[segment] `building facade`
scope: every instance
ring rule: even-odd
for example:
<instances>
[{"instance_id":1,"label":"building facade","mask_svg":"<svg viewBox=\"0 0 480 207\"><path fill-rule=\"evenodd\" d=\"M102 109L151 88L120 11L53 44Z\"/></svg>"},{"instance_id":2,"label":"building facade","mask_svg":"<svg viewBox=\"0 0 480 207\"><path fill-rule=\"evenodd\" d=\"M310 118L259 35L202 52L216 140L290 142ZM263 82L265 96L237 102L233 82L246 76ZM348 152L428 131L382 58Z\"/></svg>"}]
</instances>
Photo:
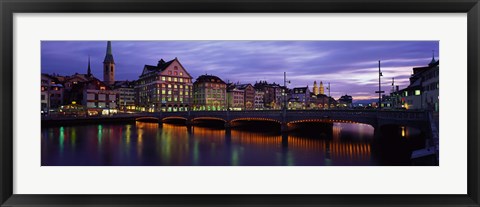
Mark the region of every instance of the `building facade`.
<instances>
[{"instance_id":1,"label":"building facade","mask_svg":"<svg viewBox=\"0 0 480 207\"><path fill-rule=\"evenodd\" d=\"M118 93L109 86L103 82L92 76L87 82L83 83L84 88L83 89L83 94L82 105L86 107L87 113L90 116L103 115L107 115L114 114L118 112L117 105L117 97Z\"/></svg>"},{"instance_id":2,"label":"building facade","mask_svg":"<svg viewBox=\"0 0 480 207\"><path fill-rule=\"evenodd\" d=\"M434 111L439 111L439 61L432 57L432 59L428 66L423 67L419 67L413 68L413 73L410 79L410 84L407 88L403 89L398 92L401 97L401 103L403 108L415 110L416 109L424 109Z\"/></svg>"},{"instance_id":3,"label":"building facade","mask_svg":"<svg viewBox=\"0 0 480 207\"><path fill-rule=\"evenodd\" d=\"M134 85L135 87L135 82L131 81L116 81L114 85L114 90L117 92L118 96L117 103L119 111L124 112L130 111L134 111L136 109L135 104L135 92Z\"/></svg>"},{"instance_id":4,"label":"building facade","mask_svg":"<svg viewBox=\"0 0 480 207\"><path fill-rule=\"evenodd\" d=\"M243 90L238 89L234 84L227 84L227 109L232 110L234 110L238 111L239 110L243 110L245 105L244 102L245 95L245 91Z\"/></svg>"},{"instance_id":5,"label":"building facade","mask_svg":"<svg viewBox=\"0 0 480 207\"><path fill-rule=\"evenodd\" d=\"M54 111L63 105L64 103L63 98L64 100L64 86L60 83L58 79L53 76L45 74L41 74L41 110L42 114L47 114L51 112L52 111Z\"/></svg>"},{"instance_id":6,"label":"building facade","mask_svg":"<svg viewBox=\"0 0 480 207\"><path fill-rule=\"evenodd\" d=\"M310 103L311 109L327 109L329 108L329 104L330 98L324 94L320 94L316 95L313 95L310 100Z\"/></svg>"},{"instance_id":7,"label":"building facade","mask_svg":"<svg viewBox=\"0 0 480 207\"><path fill-rule=\"evenodd\" d=\"M310 108L310 105L311 93L308 86L306 87L301 87L293 88L289 98L290 100L288 104L289 104L289 109L299 110L302 109L306 109Z\"/></svg>"},{"instance_id":8,"label":"building facade","mask_svg":"<svg viewBox=\"0 0 480 207\"><path fill-rule=\"evenodd\" d=\"M255 88L250 84L240 84L234 86L239 89L244 91L244 104L243 109L246 110L254 110L255 108Z\"/></svg>"},{"instance_id":9,"label":"building facade","mask_svg":"<svg viewBox=\"0 0 480 207\"><path fill-rule=\"evenodd\" d=\"M281 109L283 100L282 88L279 84L273 83L269 83L266 81L261 81L256 83L255 82L254 88L257 90L263 91L264 93L264 103L265 109Z\"/></svg>"},{"instance_id":10,"label":"building facade","mask_svg":"<svg viewBox=\"0 0 480 207\"><path fill-rule=\"evenodd\" d=\"M264 98L265 92L264 92L260 90L255 90L255 94L254 107L255 110L263 110L265 107L264 102Z\"/></svg>"},{"instance_id":11,"label":"building facade","mask_svg":"<svg viewBox=\"0 0 480 207\"><path fill-rule=\"evenodd\" d=\"M161 59L156 66L149 65L145 65L135 87L136 92L137 110L153 112L158 111L188 111L193 102L193 95L192 97L193 88L192 77L182 65L179 60L176 58L167 62Z\"/></svg>"},{"instance_id":12,"label":"building facade","mask_svg":"<svg viewBox=\"0 0 480 207\"><path fill-rule=\"evenodd\" d=\"M227 99L226 88L226 84L223 80L216 76L210 75L200 75L193 84L193 110L221 111L226 110L226 103Z\"/></svg>"}]
</instances>

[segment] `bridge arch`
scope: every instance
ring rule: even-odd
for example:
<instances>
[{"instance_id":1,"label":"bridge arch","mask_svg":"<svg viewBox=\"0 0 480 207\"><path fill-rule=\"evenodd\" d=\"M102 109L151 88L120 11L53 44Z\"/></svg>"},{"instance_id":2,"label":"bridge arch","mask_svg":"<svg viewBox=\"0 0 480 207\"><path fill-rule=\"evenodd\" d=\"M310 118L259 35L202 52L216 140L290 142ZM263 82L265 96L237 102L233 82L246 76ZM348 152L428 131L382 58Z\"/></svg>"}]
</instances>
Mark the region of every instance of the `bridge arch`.
<instances>
[{"instance_id":1,"label":"bridge arch","mask_svg":"<svg viewBox=\"0 0 480 207\"><path fill-rule=\"evenodd\" d=\"M307 119L302 119L294 120L287 122L287 125L290 126L295 124L308 123L341 123L360 124L364 124L369 125L373 127L375 127L375 125L371 123L365 122L356 121L352 120L344 119L326 118L309 118Z\"/></svg>"},{"instance_id":2,"label":"bridge arch","mask_svg":"<svg viewBox=\"0 0 480 207\"><path fill-rule=\"evenodd\" d=\"M247 117L243 118L236 118L231 120L230 123L234 122L243 121L261 121L274 122L279 124L283 123L280 121L275 119L269 118L252 117Z\"/></svg>"},{"instance_id":3,"label":"bridge arch","mask_svg":"<svg viewBox=\"0 0 480 207\"><path fill-rule=\"evenodd\" d=\"M139 117L135 118L135 121L141 121L150 122L155 121L153 122L158 122L160 119L156 117L144 116L146 117Z\"/></svg>"},{"instance_id":4,"label":"bridge arch","mask_svg":"<svg viewBox=\"0 0 480 207\"><path fill-rule=\"evenodd\" d=\"M168 116L170 117L166 117L162 118L162 121L175 120L186 120L184 121L188 120L187 118L179 116Z\"/></svg>"},{"instance_id":5,"label":"bridge arch","mask_svg":"<svg viewBox=\"0 0 480 207\"><path fill-rule=\"evenodd\" d=\"M192 121L193 122L201 120L210 120L221 121L226 122L228 121L222 118L214 117L195 117L197 118L193 118Z\"/></svg>"}]
</instances>

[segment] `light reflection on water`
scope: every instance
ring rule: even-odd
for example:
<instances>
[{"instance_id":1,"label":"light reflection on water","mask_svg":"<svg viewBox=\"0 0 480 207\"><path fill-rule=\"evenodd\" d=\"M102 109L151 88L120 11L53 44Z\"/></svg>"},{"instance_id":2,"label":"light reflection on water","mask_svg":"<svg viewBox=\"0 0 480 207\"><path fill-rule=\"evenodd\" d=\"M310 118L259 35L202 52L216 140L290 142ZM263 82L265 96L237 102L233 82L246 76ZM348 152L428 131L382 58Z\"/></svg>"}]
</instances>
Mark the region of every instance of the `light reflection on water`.
<instances>
[{"instance_id":1,"label":"light reflection on water","mask_svg":"<svg viewBox=\"0 0 480 207\"><path fill-rule=\"evenodd\" d=\"M232 129L228 131L220 128L193 127L189 128L179 125L137 122L134 124L109 124L69 126L42 128L42 165L77 165L81 166L100 165L112 165L123 166L138 165L175 166L179 165L226 166L234 165L251 166L299 165L306 166L341 165L395 165L399 163L390 163L382 153L372 153L374 146L377 146L377 151L389 151L381 148L386 144L375 144L373 127L362 124L354 124L336 123L331 126L309 134L293 132L285 136L274 130L254 131ZM408 136L404 131L401 131L402 136ZM406 148L401 152L411 150Z\"/></svg>"}]
</instances>

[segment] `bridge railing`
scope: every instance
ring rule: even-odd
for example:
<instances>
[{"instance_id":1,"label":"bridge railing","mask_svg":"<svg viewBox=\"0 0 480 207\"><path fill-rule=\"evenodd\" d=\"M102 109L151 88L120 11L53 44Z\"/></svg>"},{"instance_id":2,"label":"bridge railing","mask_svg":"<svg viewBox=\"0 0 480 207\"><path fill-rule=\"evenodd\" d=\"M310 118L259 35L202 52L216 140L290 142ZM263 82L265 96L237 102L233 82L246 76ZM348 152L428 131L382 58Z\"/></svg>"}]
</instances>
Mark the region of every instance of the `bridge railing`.
<instances>
[{"instance_id":1,"label":"bridge railing","mask_svg":"<svg viewBox=\"0 0 480 207\"><path fill-rule=\"evenodd\" d=\"M428 118L427 115L428 112L424 111L396 110L383 111L373 110L288 110L286 116L306 116L304 117L318 116L327 118L332 117L353 117L376 118L391 119L414 120L424 120ZM247 116L254 117L258 117L265 116L276 117L283 114L283 110L259 110L257 111L211 111L169 112L140 113L136 113L129 115L117 115L120 116L133 116L137 117L142 116L167 117L167 116L196 117L210 117L208 116L225 117L227 114L231 117L240 117L238 116L247 117Z\"/></svg>"},{"instance_id":2,"label":"bridge railing","mask_svg":"<svg viewBox=\"0 0 480 207\"><path fill-rule=\"evenodd\" d=\"M384 111L380 111L378 115L378 118L391 119L411 120L427 120L428 118L428 112L424 111L388 111L390 112Z\"/></svg>"}]
</instances>

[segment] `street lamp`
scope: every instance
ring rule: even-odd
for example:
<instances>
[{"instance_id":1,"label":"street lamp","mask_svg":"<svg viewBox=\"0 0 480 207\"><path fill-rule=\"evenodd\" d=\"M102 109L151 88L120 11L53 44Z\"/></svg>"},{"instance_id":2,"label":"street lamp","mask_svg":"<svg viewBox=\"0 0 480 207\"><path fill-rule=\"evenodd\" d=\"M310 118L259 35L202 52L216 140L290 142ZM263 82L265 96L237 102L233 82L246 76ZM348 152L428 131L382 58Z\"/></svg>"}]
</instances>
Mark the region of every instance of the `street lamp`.
<instances>
[{"instance_id":1,"label":"street lamp","mask_svg":"<svg viewBox=\"0 0 480 207\"><path fill-rule=\"evenodd\" d=\"M288 103L287 96L287 90L286 92L287 87L286 86L288 82L290 85L290 81L287 81L286 78L286 72L284 72L284 82L283 97L284 102L283 107L283 111L284 109L286 113L287 107L288 109L287 104Z\"/></svg>"},{"instance_id":2,"label":"street lamp","mask_svg":"<svg viewBox=\"0 0 480 207\"><path fill-rule=\"evenodd\" d=\"M378 91L376 91L374 92L379 94L378 110L379 109L380 111L381 107L381 94L385 92L381 90L381 78L383 75L381 71L380 64L380 59L378 62L378 68L379 82L379 86L378 84L379 88Z\"/></svg>"},{"instance_id":3,"label":"street lamp","mask_svg":"<svg viewBox=\"0 0 480 207\"><path fill-rule=\"evenodd\" d=\"M330 101L331 95L330 94L330 90L331 86L330 88L330 82L328 82L328 88L327 86L328 94L328 100L327 98L328 102L328 106L327 106L330 110Z\"/></svg>"}]
</instances>

